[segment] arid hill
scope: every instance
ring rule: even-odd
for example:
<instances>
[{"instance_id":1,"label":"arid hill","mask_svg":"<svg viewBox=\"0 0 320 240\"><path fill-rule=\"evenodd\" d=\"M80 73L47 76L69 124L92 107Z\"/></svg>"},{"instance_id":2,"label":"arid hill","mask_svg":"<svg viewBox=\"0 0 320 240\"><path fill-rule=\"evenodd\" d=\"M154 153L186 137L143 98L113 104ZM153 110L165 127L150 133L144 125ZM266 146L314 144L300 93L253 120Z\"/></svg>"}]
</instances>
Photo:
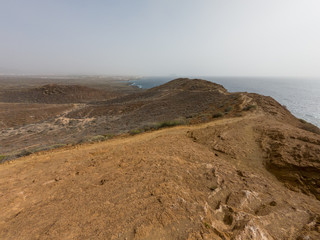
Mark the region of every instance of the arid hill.
<instances>
[{"instance_id":1,"label":"arid hill","mask_svg":"<svg viewBox=\"0 0 320 240\"><path fill-rule=\"evenodd\" d=\"M113 98L120 95L113 92L108 92L104 90L101 90L79 85L68 85L48 84L40 87L28 89L16 90L7 91L0 94L0 102L23 103L45 103L49 104L74 103L81 103L91 101L103 100Z\"/></svg>"},{"instance_id":2,"label":"arid hill","mask_svg":"<svg viewBox=\"0 0 320 240\"><path fill-rule=\"evenodd\" d=\"M108 100L100 101L82 102L81 94L93 96L97 90L87 91L87 87L77 87L82 90L72 95L75 86L48 85L22 91L30 93L24 101L29 101L37 99L41 102L50 102L47 107L43 105L34 105L22 103L2 104L8 110L6 115L0 116L0 141L2 145L1 154L8 156L21 156L21 152L32 152L39 149L45 149L56 144L66 144L89 140L98 136L115 135L132 131L144 131L156 125L170 121L174 121L180 124L205 122L211 120L215 114L219 116L237 114L241 111L246 97L242 94L229 94L222 86L203 80L178 79L159 87L144 91L139 90L135 93L116 97ZM58 102L74 102L73 105L52 104ZM7 92L11 94L17 90ZM42 97L33 97L38 94Z\"/></svg>"},{"instance_id":3,"label":"arid hill","mask_svg":"<svg viewBox=\"0 0 320 240\"><path fill-rule=\"evenodd\" d=\"M0 165L0 239L191 239L315 239L320 239L320 137L318 128L295 118L288 110L271 98L255 94L241 93L228 93L222 86L201 80L177 79L165 85L139 93L99 102L92 102L67 113L61 121L82 121L87 120L82 131L102 131L102 125L113 124L106 132L116 129L121 130L139 129L141 133L134 136L123 134L106 141L69 146L37 153L12 161L7 161ZM152 131L151 124L163 120L181 119L187 125Z\"/></svg>"},{"instance_id":4,"label":"arid hill","mask_svg":"<svg viewBox=\"0 0 320 240\"><path fill-rule=\"evenodd\" d=\"M249 93L229 93L221 85L198 79L177 79L161 86L146 90L124 95L115 91L119 96L108 100L100 101L82 102L81 93L88 97L100 90L86 91L88 87L78 87L79 91L72 95L74 86L58 85L48 85L26 90L28 92L36 92L51 102L51 104L2 103L6 113L0 116L0 153L8 159L63 144L71 144L105 138L115 135L131 132L141 132L156 128L163 125L182 124L193 124L207 122L222 117L238 117L254 110L258 107L280 121L315 132L320 133L319 129L312 125L298 120L288 111L272 98ZM54 100L58 101L67 102L72 100L73 104L52 104ZM102 93L112 97L112 93L102 91ZM71 95L67 94L68 90Z\"/></svg>"},{"instance_id":5,"label":"arid hill","mask_svg":"<svg viewBox=\"0 0 320 240\"><path fill-rule=\"evenodd\" d=\"M86 107L76 111L71 112L67 117L78 118L88 117L111 116L115 119L111 123L116 121L119 126L130 124L130 128L139 127L143 127L142 123L146 125L161 121L171 120L177 118L193 117L207 114L209 115L220 111L224 112L229 107L229 112L241 102L242 104L241 95L228 93L221 85L215 84L207 81L196 79L176 79L164 85L150 89L140 93L127 95L123 97L115 98L107 101L92 103Z\"/></svg>"}]
</instances>

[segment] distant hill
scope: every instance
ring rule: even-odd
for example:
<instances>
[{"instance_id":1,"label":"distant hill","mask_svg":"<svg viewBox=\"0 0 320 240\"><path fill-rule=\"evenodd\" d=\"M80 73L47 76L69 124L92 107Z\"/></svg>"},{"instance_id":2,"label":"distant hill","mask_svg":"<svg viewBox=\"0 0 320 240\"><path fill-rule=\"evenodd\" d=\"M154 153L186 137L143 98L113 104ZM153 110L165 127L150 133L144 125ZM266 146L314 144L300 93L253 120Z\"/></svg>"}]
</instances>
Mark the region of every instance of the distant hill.
<instances>
[{"instance_id":1,"label":"distant hill","mask_svg":"<svg viewBox=\"0 0 320 240\"><path fill-rule=\"evenodd\" d=\"M287 109L272 98L257 94L241 93L230 93L221 85L210 82L205 80L181 78L169 82L160 86L149 89L139 93L124 96L105 101L97 102L92 102L85 107L78 110L70 112L67 117L79 119L86 117L92 117L113 116L114 120L110 119L110 124L114 126L113 130L116 131L117 127L126 125L129 128L138 128L152 123L182 118L187 119L191 123L198 123L208 121L219 115L230 117L238 116L240 114L246 113L246 110L254 109L258 107L266 113L281 121L316 132L320 133L319 129L311 124L303 123L291 114Z\"/></svg>"},{"instance_id":2,"label":"distant hill","mask_svg":"<svg viewBox=\"0 0 320 240\"><path fill-rule=\"evenodd\" d=\"M92 101L103 100L113 98L119 95L113 92L109 92L102 90L90 88L85 86L77 85L68 85L48 84L43 86L35 88L19 90L15 90L7 91L0 93L0 102L30 103L48 103L52 104L59 103L75 103Z\"/></svg>"}]
</instances>

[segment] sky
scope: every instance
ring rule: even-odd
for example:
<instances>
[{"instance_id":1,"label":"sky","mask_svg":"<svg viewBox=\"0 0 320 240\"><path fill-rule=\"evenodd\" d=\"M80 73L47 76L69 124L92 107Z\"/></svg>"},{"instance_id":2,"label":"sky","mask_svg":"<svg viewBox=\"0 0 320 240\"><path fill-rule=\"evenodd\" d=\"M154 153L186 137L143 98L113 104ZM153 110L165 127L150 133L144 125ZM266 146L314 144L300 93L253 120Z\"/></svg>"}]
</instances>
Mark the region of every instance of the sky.
<instances>
[{"instance_id":1,"label":"sky","mask_svg":"<svg viewBox=\"0 0 320 240\"><path fill-rule=\"evenodd\" d=\"M320 77L320 0L314 0L111 0L0 0L0 74L80 74L157 76L172 75L231 76L294 77Z\"/></svg>"}]
</instances>

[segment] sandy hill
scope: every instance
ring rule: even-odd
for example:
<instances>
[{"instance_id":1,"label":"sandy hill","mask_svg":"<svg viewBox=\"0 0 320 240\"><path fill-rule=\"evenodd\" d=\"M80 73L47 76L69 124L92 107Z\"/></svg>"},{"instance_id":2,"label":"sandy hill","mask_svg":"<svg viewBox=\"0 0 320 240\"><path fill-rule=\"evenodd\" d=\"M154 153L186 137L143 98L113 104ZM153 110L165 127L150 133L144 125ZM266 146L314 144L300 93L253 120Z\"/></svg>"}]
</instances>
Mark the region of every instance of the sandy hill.
<instances>
[{"instance_id":1,"label":"sandy hill","mask_svg":"<svg viewBox=\"0 0 320 240\"><path fill-rule=\"evenodd\" d=\"M229 94L220 85L211 85L211 97L202 86L209 82L186 80L177 80L167 85L138 94L146 102L134 111L139 111L149 104L158 104L160 99L172 102L184 93L190 97L199 92L213 105L202 109L202 113L195 116L192 124L143 133L133 136L120 136L104 142L71 146L39 153L0 164L0 239L262 239L320 239L320 136L317 128L298 120L272 98L255 94L239 93ZM121 106L123 102L140 101L137 97L127 96L120 99L96 103L88 107L108 106L107 103ZM200 124L202 114L219 111L231 106L232 110L224 117L213 117ZM193 88L193 82L200 85Z\"/></svg>"}]
</instances>

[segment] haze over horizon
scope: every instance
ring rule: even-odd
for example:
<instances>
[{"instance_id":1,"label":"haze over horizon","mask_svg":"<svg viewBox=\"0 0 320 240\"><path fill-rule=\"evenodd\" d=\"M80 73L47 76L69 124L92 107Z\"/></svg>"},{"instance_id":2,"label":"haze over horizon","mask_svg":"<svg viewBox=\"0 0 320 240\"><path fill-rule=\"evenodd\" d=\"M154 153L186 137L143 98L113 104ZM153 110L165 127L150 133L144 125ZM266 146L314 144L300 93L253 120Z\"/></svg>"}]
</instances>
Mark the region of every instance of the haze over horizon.
<instances>
[{"instance_id":1,"label":"haze over horizon","mask_svg":"<svg viewBox=\"0 0 320 240\"><path fill-rule=\"evenodd\" d=\"M0 0L0 27L2 34L0 49L0 74L68 74L121 75L161 75L218 76L307 77L320 78L320 33L317 29L320 23L320 2L316 0L301 1L297 0L266 1L258 0L229 1L215 0L135 1L122 0L116 1L64 1L32 0L28 1L10 0Z\"/></svg>"}]
</instances>

